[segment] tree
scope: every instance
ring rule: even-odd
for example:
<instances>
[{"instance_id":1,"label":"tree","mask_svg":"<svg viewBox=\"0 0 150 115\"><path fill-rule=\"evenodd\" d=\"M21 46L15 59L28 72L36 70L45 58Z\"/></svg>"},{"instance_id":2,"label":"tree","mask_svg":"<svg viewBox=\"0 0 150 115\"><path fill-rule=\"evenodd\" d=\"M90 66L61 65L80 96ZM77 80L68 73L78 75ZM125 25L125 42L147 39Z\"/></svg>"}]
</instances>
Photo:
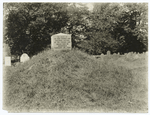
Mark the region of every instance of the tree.
<instances>
[{"instance_id":1,"label":"tree","mask_svg":"<svg viewBox=\"0 0 150 115\"><path fill-rule=\"evenodd\" d=\"M93 12L91 12L89 19L90 26L86 30L87 39L85 39L82 43L82 45L80 45L81 49L83 49L87 52L91 54L98 55L96 54L106 53L109 49L112 52L116 52L118 47L118 43L117 40L113 39L111 33L110 35L110 30L113 22L114 20L113 18L109 18L113 16L112 15L108 6L111 4L109 3L101 4L103 3L97 4L97 2L94 6ZM115 7L114 10L116 10Z\"/></svg>"},{"instance_id":2,"label":"tree","mask_svg":"<svg viewBox=\"0 0 150 115\"><path fill-rule=\"evenodd\" d=\"M114 25L114 31L113 29L112 33L116 39L120 41L121 40L123 41L122 45L120 47L119 51L122 52L131 52L129 51L140 52L147 51L148 49L148 14L148 4L142 3L125 3L127 4L122 4L121 10L121 14L118 18L116 25Z\"/></svg>"},{"instance_id":3,"label":"tree","mask_svg":"<svg viewBox=\"0 0 150 115\"><path fill-rule=\"evenodd\" d=\"M89 13L88 9L86 5L81 3L69 3L68 7L67 8L68 21L65 27L61 29L66 30L61 32L72 34L72 47L78 47L77 45L81 40L82 38L79 36L82 35L84 36L89 23L88 22Z\"/></svg>"},{"instance_id":4,"label":"tree","mask_svg":"<svg viewBox=\"0 0 150 115\"><path fill-rule=\"evenodd\" d=\"M96 3L95 5L94 3L94 8L92 14L92 29L96 32L101 33L105 33L103 36L108 43L110 42L111 39L113 43L119 42L118 43L118 49L113 51L113 49L112 48L113 53L114 51L123 53L132 51L137 52L142 52L147 50L147 28L148 30L147 21L147 7L148 9L147 4L135 3L127 3L129 4L123 3ZM96 39L100 39L102 37L100 37ZM105 38L109 38L110 40L109 40ZM114 46L116 47L115 43ZM109 37L107 36L108 34L109 36Z\"/></svg>"},{"instance_id":5,"label":"tree","mask_svg":"<svg viewBox=\"0 0 150 115\"><path fill-rule=\"evenodd\" d=\"M105 31L104 33L102 32L91 32L91 34L87 37L89 38L87 38L81 42L80 41L79 48L90 54L95 55L100 55L101 53L106 54L106 53L108 50L112 52L113 53L117 51L118 47L118 42L115 40L111 38L111 34L110 36L108 32L107 35Z\"/></svg>"},{"instance_id":6,"label":"tree","mask_svg":"<svg viewBox=\"0 0 150 115\"><path fill-rule=\"evenodd\" d=\"M44 49L45 47L51 43L51 35L52 35L61 31L61 28L65 26L68 20L67 11L66 9L68 5L67 3L61 3L63 4L55 3L5 3L4 6L4 11L7 11L8 15L5 16L5 21L4 19L5 25L4 41L10 46L12 56L13 55L19 55L23 53L23 52L27 52L29 55L33 55Z\"/></svg>"},{"instance_id":7,"label":"tree","mask_svg":"<svg viewBox=\"0 0 150 115\"><path fill-rule=\"evenodd\" d=\"M148 4L144 3L95 3L94 6L93 11L89 11L85 4L79 3L4 3L4 41L9 45L11 50L11 54L18 55L23 54L21 53L26 52L30 55L33 55L41 51L51 43L51 35L56 34L60 32L72 34L73 47L77 47L83 49L91 54L97 54L106 53L108 49L112 52L119 52L123 53L132 51L137 52L142 52L148 50Z\"/></svg>"}]
</instances>

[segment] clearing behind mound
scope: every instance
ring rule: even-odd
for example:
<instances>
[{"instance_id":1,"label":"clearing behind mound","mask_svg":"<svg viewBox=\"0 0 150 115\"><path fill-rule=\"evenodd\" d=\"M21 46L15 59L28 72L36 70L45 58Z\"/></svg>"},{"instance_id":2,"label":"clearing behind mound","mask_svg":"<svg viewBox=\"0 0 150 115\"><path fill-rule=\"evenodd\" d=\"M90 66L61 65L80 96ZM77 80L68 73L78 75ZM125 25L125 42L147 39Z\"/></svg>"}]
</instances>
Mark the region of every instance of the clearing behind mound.
<instances>
[{"instance_id":1,"label":"clearing behind mound","mask_svg":"<svg viewBox=\"0 0 150 115\"><path fill-rule=\"evenodd\" d=\"M99 61L84 53L79 51L74 50L70 51L60 51L54 52L49 50L41 53L34 57L26 63L22 63L15 67L8 67L5 73L4 82L4 109L13 112L40 112L47 111L45 112L56 111L63 111L74 112L78 111L90 112L94 111L101 112L132 112L147 111L147 82L145 78L146 76L135 76L132 71L122 66L117 66L116 64L105 61L106 62ZM139 97L140 96L145 98L146 100L139 98L135 98L135 96ZM138 80L141 79L141 81Z\"/></svg>"}]
</instances>

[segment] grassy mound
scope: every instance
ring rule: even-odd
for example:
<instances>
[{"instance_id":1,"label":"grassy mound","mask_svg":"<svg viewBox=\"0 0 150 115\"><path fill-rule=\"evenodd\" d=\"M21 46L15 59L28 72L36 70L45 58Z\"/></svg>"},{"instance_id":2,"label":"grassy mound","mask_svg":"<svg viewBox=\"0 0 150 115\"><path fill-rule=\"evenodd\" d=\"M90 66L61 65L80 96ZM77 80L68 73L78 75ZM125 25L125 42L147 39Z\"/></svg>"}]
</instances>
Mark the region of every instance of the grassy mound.
<instances>
[{"instance_id":1,"label":"grassy mound","mask_svg":"<svg viewBox=\"0 0 150 115\"><path fill-rule=\"evenodd\" d=\"M59 51L55 52L48 50L37 55L27 62L18 65L14 67L10 67L6 68L4 80L4 91L3 95L4 99L4 109L14 112L48 112L53 111L82 112L117 112L140 112L147 111L147 76L142 74L143 70L145 72L146 69L139 69L142 70L141 75L137 75L138 70L130 70L122 66L119 66L116 64L107 60L104 61L98 60L82 52L73 50L71 51Z\"/></svg>"}]
</instances>

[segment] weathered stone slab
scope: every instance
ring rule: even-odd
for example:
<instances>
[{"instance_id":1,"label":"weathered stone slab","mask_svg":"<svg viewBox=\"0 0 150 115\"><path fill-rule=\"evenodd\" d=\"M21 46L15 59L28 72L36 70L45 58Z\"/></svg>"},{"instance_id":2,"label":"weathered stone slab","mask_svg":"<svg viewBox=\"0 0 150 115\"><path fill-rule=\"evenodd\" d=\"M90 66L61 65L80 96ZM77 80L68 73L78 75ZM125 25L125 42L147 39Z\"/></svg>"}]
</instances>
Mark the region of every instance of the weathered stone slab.
<instances>
[{"instance_id":1,"label":"weathered stone slab","mask_svg":"<svg viewBox=\"0 0 150 115\"><path fill-rule=\"evenodd\" d=\"M59 33L60 34L56 34L51 37L51 49L54 50L71 50L72 46L71 38L71 34L67 34Z\"/></svg>"},{"instance_id":2,"label":"weathered stone slab","mask_svg":"<svg viewBox=\"0 0 150 115\"><path fill-rule=\"evenodd\" d=\"M136 53L133 58L136 59L140 58L139 57Z\"/></svg>"},{"instance_id":3,"label":"weathered stone slab","mask_svg":"<svg viewBox=\"0 0 150 115\"><path fill-rule=\"evenodd\" d=\"M100 56L101 56L101 61L105 60L104 59L105 54L104 56L103 52Z\"/></svg>"},{"instance_id":4,"label":"weathered stone slab","mask_svg":"<svg viewBox=\"0 0 150 115\"><path fill-rule=\"evenodd\" d=\"M101 55L102 56L104 56L103 52Z\"/></svg>"},{"instance_id":5,"label":"weathered stone slab","mask_svg":"<svg viewBox=\"0 0 150 115\"><path fill-rule=\"evenodd\" d=\"M107 51L107 55L111 55L110 51Z\"/></svg>"},{"instance_id":6,"label":"weathered stone slab","mask_svg":"<svg viewBox=\"0 0 150 115\"><path fill-rule=\"evenodd\" d=\"M23 53L20 58L20 62L25 62L29 60L31 58L25 53Z\"/></svg>"},{"instance_id":7,"label":"weathered stone slab","mask_svg":"<svg viewBox=\"0 0 150 115\"><path fill-rule=\"evenodd\" d=\"M11 66L11 57L5 57L5 66Z\"/></svg>"}]
</instances>

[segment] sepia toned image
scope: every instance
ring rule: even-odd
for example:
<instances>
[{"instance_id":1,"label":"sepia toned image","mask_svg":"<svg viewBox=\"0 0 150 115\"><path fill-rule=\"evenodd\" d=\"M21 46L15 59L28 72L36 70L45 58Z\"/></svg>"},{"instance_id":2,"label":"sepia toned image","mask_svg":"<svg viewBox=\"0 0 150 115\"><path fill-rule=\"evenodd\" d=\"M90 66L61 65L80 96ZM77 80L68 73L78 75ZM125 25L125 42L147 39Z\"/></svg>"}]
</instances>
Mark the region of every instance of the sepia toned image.
<instances>
[{"instance_id":1,"label":"sepia toned image","mask_svg":"<svg viewBox=\"0 0 150 115\"><path fill-rule=\"evenodd\" d=\"M57 113L64 112L77 113L81 112L86 113L148 113L148 3L144 2L132 3L125 3L118 2L108 3L95 2L91 3L65 2L4 2L3 5L3 95L3 110L7 111L10 113L50 113L54 112Z\"/></svg>"}]
</instances>

